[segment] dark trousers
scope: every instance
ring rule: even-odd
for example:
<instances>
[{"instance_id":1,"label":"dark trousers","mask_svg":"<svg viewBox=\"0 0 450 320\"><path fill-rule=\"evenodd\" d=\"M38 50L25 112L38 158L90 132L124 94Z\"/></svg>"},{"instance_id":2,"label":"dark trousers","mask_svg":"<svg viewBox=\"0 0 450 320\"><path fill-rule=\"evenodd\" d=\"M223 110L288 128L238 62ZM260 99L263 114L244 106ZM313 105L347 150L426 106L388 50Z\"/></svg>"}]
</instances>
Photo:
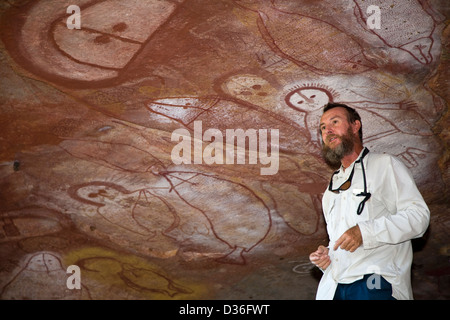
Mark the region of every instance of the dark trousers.
<instances>
[{"instance_id":1,"label":"dark trousers","mask_svg":"<svg viewBox=\"0 0 450 320\"><path fill-rule=\"evenodd\" d=\"M349 284L338 284L337 288L335 293L334 300L397 300L392 297L392 287L390 283L384 279L381 275L373 274L369 274L364 276L364 278Z\"/></svg>"}]
</instances>

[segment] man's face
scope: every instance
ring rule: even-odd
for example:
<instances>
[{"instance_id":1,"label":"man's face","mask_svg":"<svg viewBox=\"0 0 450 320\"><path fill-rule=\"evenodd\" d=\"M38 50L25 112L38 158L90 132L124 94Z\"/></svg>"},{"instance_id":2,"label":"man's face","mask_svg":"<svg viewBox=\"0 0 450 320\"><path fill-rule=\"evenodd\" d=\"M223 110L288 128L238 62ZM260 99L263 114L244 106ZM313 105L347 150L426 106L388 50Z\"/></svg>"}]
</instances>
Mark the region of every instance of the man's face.
<instances>
[{"instance_id":1,"label":"man's face","mask_svg":"<svg viewBox=\"0 0 450 320\"><path fill-rule=\"evenodd\" d=\"M348 122L347 111L343 108L338 107L329 110L322 115L320 123L320 129L323 141L322 148L322 155L325 161L331 168L335 169L340 166L342 158L350 153L354 150L355 138L355 126Z\"/></svg>"},{"instance_id":2,"label":"man's face","mask_svg":"<svg viewBox=\"0 0 450 320\"><path fill-rule=\"evenodd\" d=\"M332 149L336 148L338 145L342 144L342 136L347 135L348 131L351 126L349 122L347 117L347 113L346 109L340 107L336 107L325 112L322 116L320 122L320 131L322 136L323 144L328 147Z\"/></svg>"}]
</instances>

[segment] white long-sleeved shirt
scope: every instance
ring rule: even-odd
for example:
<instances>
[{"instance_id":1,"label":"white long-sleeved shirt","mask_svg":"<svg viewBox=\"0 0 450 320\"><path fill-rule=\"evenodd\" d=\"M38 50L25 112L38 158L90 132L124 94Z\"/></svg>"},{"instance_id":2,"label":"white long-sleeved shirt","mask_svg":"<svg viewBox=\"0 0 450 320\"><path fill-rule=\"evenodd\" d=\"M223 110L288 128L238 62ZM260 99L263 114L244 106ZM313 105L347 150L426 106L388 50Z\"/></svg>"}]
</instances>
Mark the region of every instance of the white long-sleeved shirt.
<instances>
[{"instance_id":1,"label":"white long-sleeved shirt","mask_svg":"<svg viewBox=\"0 0 450 320\"><path fill-rule=\"evenodd\" d=\"M429 226L430 212L414 181L411 173L401 161L394 156L369 152L363 159L365 169L367 185L367 191L371 193L371 198L367 201L361 214L357 216L357 207L364 197L355 196L363 191L364 187L361 163L356 163L351 186L348 190L336 194L326 189L322 201L323 211L330 241L328 246L331 263L324 273L319 284L316 299L321 300L333 299L336 288L338 283L351 283L362 278L366 274L376 273L384 277L392 286L394 299L413 299L411 284L411 269L413 254L412 250L411 239L421 237ZM338 248L335 252L333 248L335 243L344 232L355 225L359 225L364 243L354 253ZM333 189L337 188L348 179L354 163L344 171L342 167L333 177Z\"/></svg>"}]
</instances>

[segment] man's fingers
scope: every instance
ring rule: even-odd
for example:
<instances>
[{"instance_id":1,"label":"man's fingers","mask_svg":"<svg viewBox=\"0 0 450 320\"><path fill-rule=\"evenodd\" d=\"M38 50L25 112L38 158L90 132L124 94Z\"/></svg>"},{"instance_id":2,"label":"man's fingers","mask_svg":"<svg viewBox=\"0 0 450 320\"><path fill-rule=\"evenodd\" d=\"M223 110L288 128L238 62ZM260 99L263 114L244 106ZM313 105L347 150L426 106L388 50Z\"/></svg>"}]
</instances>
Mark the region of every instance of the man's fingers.
<instances>
[{"instance_id":1,"label":"man's fingers","mask_svg":"<svg viewBox=\"0 0 450 320\"><path fill-rule=\"evenodd\" d=\"M316 251L312 252L309 256L310 261L315 265L323 270L325 270L331 263L331 259L328 254L329 253L329 249L328 248L323 246L319 246L319 247Z\"/></svg>"},{"instance_id":2,"label":"man's fingers","mask_svg":"<svg viewBox=\"0 0 450 320\"><path fill-rule=\"evenodd\" d=\"M330 265L331 261L329 257L328 257L324 259L317 264L318 267L324 269Z\"/></svg>"},{"instance_id":3,"label":"man's fingers","mask_svg":"<svg viewBox=\"0 0 450 320\"><path fill-rule=\"evenodd\" d=\"M355 250L360 246L356 243L354 244L353 245L349 250L351 252L357 251Z\"/></svg>"},{"instance_id":4,"label":"man's fingers","mask_svg":"<svg viewBox=\"0 0 450 320\"><path fill-rule=\"evenodd\" d=\"M341 246L345 239L344 240L344 236L345 234L343 235L337 240L333 249L336 250Z\"/></svg>"},{"instance_id":5,"label":"man's fingers","mask_svg":"<svg viewBox=\"0 0 450 320\"><path fill-rule=\"evenodd\" d=\"M331 260L329 258L324 264L319 267L324 270L331 264Z\"/></svg>"},{"instance_id":6,"label":"man's fingers","mask_svg":"<svg viewBox=\"0 0 450 320\"><path fill-rule=\"evenodd\" d=\"M324 247L325 246L320 245L317 250L316 253L321 254L328 253L328 248Z\"/></svg>"},{"instance_id":7,"label":"man's fingers","mask_svg":"<svg viewBox=\"0 0 450 320\"><path fill-rule=\"evenodd\" d=\"M322 247L323 248L318 247L320 248L314 252L310 254L309 258L312 263L323 270L324 270L331 264L331 260L329 256L328 255L328 248Z\"/></svg>"},{"instance_id":8,"label":"man's fingers","mask_svg":"<svg viewBox=\"0 0 450 320\"><path fill-rule=\"evenodd\" d=\"M334 246L334 250L336 250L340 247L341 249L346 250L352 252L354 252L362 243L361 232L360 234L359 226L354 226L356 227L351 228L344 233L336 242Z\"/></svg>"},{"instance_id":9,"label":"man's fingers","mask_svg":"<svg viewBox=\"0 0 450 320\"><path fill-rule=\"evenodd\" d=\"M355 241L350 237L343 235L336 243L334 247L334 250L337 250L339 247L343 250L351 251L351 252L355 251L357 248Z\"/></svg>"},{"instance_id":10,"label":"man's fingers","mask_svg":"<svg viewBox=\"0 0 450 320\"><path fill-rule=\"evenodd\" d=\"M310 260L316 262L317 262L327 257L327 255L319 255L314 253L310 255Z\"/></svg>"},{"instance_id":11,"label":"man's fingers","mask_svg":"<svg viewBox=\"0 0 450 320\"><path fill-rule=\"evenodd\" d=\"M317 254L313 253L312 253L309 258L310 258L311 261L316 261L320 258L319 257Z\"/></svg>"},{"instance_id":12,"label":"man's fingers","mask_svg":"<svg viewBox=\"0 0 450 320\"><path fill-rule=\"evenodd\" d=\"M351 248L353 244L353 240L350 238L346 238L348 239L345 239L343 243L342 243L340 247L341 247L341 249L349 251L348 250Z\"/></svg>"}]
</instances>

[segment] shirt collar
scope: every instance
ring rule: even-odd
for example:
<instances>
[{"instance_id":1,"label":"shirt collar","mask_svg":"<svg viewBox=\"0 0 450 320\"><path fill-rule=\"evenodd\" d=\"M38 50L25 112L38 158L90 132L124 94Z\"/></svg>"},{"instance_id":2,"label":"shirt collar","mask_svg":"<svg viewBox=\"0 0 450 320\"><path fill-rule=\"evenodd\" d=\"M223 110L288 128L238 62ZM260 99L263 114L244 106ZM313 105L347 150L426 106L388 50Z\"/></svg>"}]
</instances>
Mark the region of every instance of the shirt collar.
<instances>
[{"instance_id":1,"label":"shirt collar","mask_svg":"<svg viewBox=\"0 0 450 320\"><path fill-rule=\"evenodd\" d=\"M344 171L344 168L341 163L341 165L340 167L335 173L337 178L340 178L348 176L350 174L351 170L347 170L349 169L355 165L355 163L360 161L360 159L367 155L367 153L370 151L365 147L363 147L363 148L357 158L357 159L354 160L351 165L349 165Z\"/></svg>"}]
</instances>

